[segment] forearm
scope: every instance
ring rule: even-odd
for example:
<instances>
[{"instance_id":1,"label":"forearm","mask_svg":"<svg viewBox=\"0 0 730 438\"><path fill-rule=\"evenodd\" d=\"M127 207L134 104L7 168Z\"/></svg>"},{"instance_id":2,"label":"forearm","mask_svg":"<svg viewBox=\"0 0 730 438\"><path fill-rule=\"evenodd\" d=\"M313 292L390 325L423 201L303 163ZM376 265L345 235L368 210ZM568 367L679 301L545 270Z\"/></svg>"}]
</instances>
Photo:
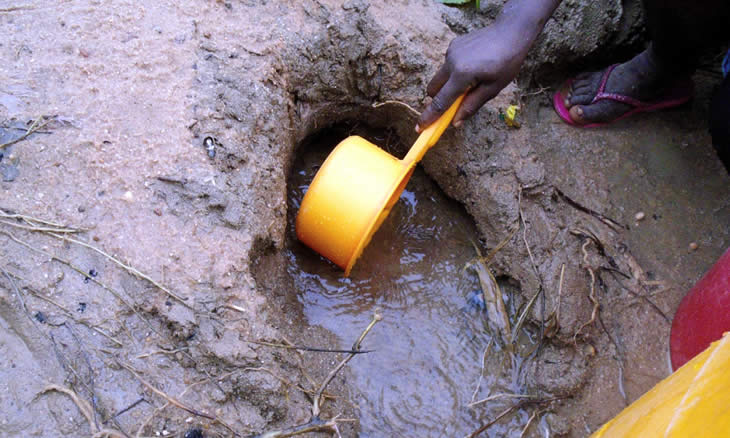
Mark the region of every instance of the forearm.
<instances>
[{"instance_id":1,"label":"forearm","mask_svg":"<svg viewBox=\"0 0 730 438\"><path fill-rule=\"evenodd\" d=\"M497 18L493 25L512 30L514 33L513 43L517 46L519 52L524 56L543 29L547 21L551 16L562 0L510 0L505 5L501 13Z\"/></svg>"}]
</instances>

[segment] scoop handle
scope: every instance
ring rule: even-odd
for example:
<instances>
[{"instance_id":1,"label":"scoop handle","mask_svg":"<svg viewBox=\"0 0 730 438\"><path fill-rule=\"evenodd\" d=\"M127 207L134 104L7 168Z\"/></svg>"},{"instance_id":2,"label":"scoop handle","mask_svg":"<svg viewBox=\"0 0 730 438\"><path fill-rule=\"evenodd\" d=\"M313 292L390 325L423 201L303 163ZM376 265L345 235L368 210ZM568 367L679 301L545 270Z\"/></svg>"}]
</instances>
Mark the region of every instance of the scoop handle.
<instances>
[{"instance_id":1,"label":"scoop handle","mask_svg":"<svg viewBox=\"0 0 730 438\"><path fill-rule=\"evenodd\" d=\"M450 107L433 123L423 130L403 160L404 164L410 167L421 160L430 147L436 143L448 126L454 117L466 94L466 92L458 97Z\"/></svg>"}]
</instances>

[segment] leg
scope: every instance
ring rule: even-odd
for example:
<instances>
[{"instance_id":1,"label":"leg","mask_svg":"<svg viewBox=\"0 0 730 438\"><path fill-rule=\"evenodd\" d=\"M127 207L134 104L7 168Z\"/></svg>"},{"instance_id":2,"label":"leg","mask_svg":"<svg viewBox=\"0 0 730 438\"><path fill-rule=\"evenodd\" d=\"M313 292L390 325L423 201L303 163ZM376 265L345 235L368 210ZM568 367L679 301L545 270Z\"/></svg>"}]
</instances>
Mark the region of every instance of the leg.
<instances>
[{"instance_id":1,"label":"leg","mask_svg":"<svg viewBox=\"0 0 730 438\"><path fill-rule=\"evenodd\" d=\"M699 56L703 48L714 44L727 42L730 37L728 29L730 17L730 2L723 0L695 0L691 1L675 0L643 0L646 13L647 27L657 57L662 63L662 67L671 74L678 75L692 74L697 65Z\"/></svg>"},{"instance_id":2,"label":"leg","mask_svg":"<svg viewBox=\"0 0 730 438\"><path fill-rule=\"evenodd\" d=\"M698 55L703 47L715 41L730 38L730 0L696 0L688 2L681 0L645 0L647 24L652 42L646 50L627 62L619 65L612 71L605 85L606 92L619 94L643 101L655 101L666 95L678 82L687 81L696 68ZM572 120L579 124L599 123L614 120L634 108L630 104L608 100L594 101L605 72L580 74L569 88L561 91Z\"/></svg>"},{"instance_id":3,"label":"leg","mask_svg":"<svg viewBox=\"0 0 730 438\"><path fill-rule=\"evenodd\" d=\"M710 132L712 136L713 144L721 161L722 161L729 173L730 171L730 75L728 75L723 82L713 98L710 109Z\"/></svg>"}]
</instances>

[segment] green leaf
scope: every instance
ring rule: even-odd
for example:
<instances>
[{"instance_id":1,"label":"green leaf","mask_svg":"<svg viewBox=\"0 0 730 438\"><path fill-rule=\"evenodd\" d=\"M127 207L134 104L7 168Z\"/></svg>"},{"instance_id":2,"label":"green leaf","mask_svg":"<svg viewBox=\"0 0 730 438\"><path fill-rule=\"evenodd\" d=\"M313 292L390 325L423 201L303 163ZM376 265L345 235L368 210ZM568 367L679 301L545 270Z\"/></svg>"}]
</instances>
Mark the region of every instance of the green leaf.
<instances>
[{"instance_id":1,"label":"green leaf","mask_svg":"<svg viewBox=\"0 0 730 438\"><path fill-rule=\"evenodd\" d=\"M472 1L473 0L437 0L438 2L449 5L447 4L461 5L466 4Z\"/></svg>"}]
</instances>

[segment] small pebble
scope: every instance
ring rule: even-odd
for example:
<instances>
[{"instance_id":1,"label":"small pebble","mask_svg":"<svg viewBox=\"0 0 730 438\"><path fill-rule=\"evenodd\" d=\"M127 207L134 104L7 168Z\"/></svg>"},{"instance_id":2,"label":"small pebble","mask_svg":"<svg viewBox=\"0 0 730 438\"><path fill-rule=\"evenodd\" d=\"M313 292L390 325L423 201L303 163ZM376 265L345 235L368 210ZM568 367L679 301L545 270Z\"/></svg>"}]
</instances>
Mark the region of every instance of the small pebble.
<instances>
[{"instance_id":1,"label":"small pebble","mask_svg":"<svg viewBox=\"0 0 730 438\"><path fill-rule=\"evenodd\" d=\"M216 152L215 144L215 140L211 137L206 137L203 142L203 145L206 150L209 157L211 158L215 158Z\"/></svg>"},{"instance_id":2,"label":"small pebble","mask_svg":"<svg viewBox=\"0 0 730 438\"><path fill-rule=\"evenodd\" d=\"M644 219L645 217L645 213L642 211L640 211L635 214L635 219L636 221L640 221Z\"/></svg>"},{"instance_id":3,"label":"small pebble","mask_svg":"<svg viewBox=\"0 0 730 438\"><path fill-rule=\"evenodd\" d=\"M155 215L160 216L162 215L162 212L160 208L155 208L153 211Z\"/></svg>"},{"instance_id":4,"label":"small pebble","mask_svg":"<svg viewBox=\"0 0 730 438\"><path fill-rule=\"evenodd\" d=\"M588 357L592 357L596 355L596 348L589 344L585 344L585 345L583 348L584 354Z\"/></svg>"},{"instance_id":5,"label":"small pebble","mask_svg":"<svg viewBox=\"0 0 730 438\"><path fill-rule=\"evenodd\" d=\"M689 245L689 249L690 251L694 251L698 249L698 244L695 242L691 242Z\"/></svg>"},{"instance_id":6,"label":"small pebble","mask_svg":"<svg viewBox=\"0 0 730 438\"><path fill-rule=\"evenodd\" d=\"M203 438L204 436L202 430L198 428L192 428L185 432L184 438Z\"/></svg>"},{"instance_id":7,"label":"small pebble","mask_svg":"<svg viewBox=\"0 0 730 438\"><path fill-rule=\"evenodd\" d=\"M44 313L40 311L37 311L34 316L37 321L43 323L44 323L48 320L47 319Z\"/></svg>"}]
</instances>

